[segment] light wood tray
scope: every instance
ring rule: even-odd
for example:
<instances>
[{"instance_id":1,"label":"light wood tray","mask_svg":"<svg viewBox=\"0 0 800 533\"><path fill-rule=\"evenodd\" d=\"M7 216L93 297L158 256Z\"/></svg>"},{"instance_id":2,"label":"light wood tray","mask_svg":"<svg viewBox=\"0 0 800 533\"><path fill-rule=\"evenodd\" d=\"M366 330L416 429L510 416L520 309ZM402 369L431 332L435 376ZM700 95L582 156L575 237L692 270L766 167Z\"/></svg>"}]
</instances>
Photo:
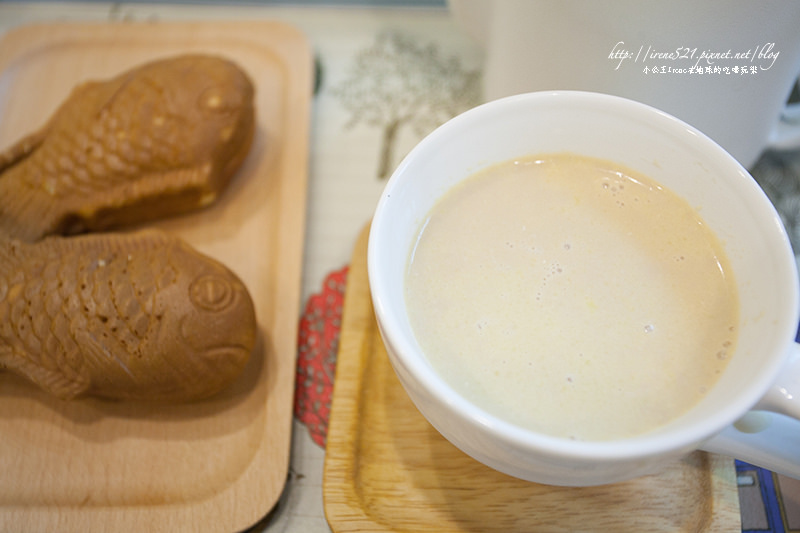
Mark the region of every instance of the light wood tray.
<instances>
[{"instance_id":1,"label":"light wood tray","mask_svg":"<svg viewBox=\"0 0 800 533\"><path fill-rule=\"evenodd\" d=\"M533 484L498 473L467 456L444 439L414 407L392 370L375 323L366 274L367 229L363 231L356 245L348 276L330 424L328 431L323 483L325 515L334 532L379 531L465 531L480 532L499 531L564 532L597 531L741 532L739 505L733 460L698 451L659 474L604 487L564 488Z\"/></svg>"},{"instance_id":2,"label":"light wood tray","mask_svg":"<svg viewBox=\"0 0 800 533\"><path fill-rule=\"evenodd\" d=\"M306 201L308 138L313 63L309 44L297 30L277 22L258 22L57 24L30 26L11 31L0 42L0 148L41 125L77 83L88 78L104 79L144 61L186 52L218 53L235 61L248 72L256 87L257 132L249 157L217 204L203 211L154 224L183 237L201 251L223 261L245 281L255 301L260 338L248 368L231 389L207 401L187 405L151 406L86 399L68 403L57 401L14 377L0 376L0 531L139 531L158 532L242 530L258 521L273 507L283 489L288 469Z\"/></svg>"}]
</instances>

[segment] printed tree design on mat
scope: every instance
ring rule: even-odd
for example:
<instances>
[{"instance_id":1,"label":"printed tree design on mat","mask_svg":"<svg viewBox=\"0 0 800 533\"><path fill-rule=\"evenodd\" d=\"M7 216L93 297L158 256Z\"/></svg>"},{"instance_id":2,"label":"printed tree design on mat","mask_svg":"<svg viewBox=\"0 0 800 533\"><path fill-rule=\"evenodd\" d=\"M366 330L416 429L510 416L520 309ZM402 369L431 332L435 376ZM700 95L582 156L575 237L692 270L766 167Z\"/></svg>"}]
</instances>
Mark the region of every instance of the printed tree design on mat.
<instances>
[{"instance_id":1,"label":"printed tree design on mat","mask_svg":"<svg viewBox=\"0 0 800 533\"><path fill-rule=\"evenodd\" d=\"M434 44L420 45L408 36L395 33L381 33L371 47L362 50L356 55L348 76L333 92L352 116L346 127L361 123L382 128L382 137L378 173L380 179L386 178L392 170L393 154L399 129L410 126L418 135L423 135L455 115L479 103L480 91L480 72L464 70L458 57L442 57Z\"/></svg>"}]
</instances>

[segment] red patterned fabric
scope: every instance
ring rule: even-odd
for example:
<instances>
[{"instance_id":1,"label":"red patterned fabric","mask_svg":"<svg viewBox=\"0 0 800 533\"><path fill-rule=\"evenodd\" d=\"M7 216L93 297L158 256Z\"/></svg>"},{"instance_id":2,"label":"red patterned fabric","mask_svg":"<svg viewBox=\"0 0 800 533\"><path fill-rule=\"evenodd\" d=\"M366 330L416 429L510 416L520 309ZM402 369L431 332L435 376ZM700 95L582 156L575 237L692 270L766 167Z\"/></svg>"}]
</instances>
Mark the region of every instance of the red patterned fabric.
<instances>
[{"instance_id":1,"label":"red patterned fabric","mask_svg":"<svg viewBox=\"0 0 800 533\"><path fill-rule=\"evenodd\" d=\"M313 440L321 447L325 447L331 403L343 307L346 280L349 266L345 266L341 269L333 272L326 277L321 291L309 297L299 324L294 414L296 418L306 425Z\"/></svg>"}]
</instances>

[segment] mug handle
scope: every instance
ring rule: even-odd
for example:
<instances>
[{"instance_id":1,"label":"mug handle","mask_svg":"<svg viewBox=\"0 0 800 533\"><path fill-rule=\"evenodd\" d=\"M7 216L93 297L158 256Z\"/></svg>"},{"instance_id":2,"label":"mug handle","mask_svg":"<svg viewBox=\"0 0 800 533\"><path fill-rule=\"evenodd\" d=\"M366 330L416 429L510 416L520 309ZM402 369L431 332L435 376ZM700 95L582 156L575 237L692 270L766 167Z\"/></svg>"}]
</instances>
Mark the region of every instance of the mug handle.
<instances>
[{"instance_id":1,"label":"mug handle","mask_svg":"<svg viewBox=\"0 0 800 533\"><path fill-rule=\"evenodd\" d=\"M792 353L777 381L752 411L714 437L704 443L700 448L706 451L733 457L766 469L795 478L800 479L800 398L800 344L795 343L792 348Z\"/></svg>"},{"instance_id":2,"label":"mug handle","mask_svg":"<svg viewBox=\"0 0 800 533\"><path fill-rule=\"evenodd\" d=\"M780 119L775 126L768 141L768 147L777 150L790 150L800 148L800 102L795 102L786 105L781 115Z\"/></svg>"}]
</instances>

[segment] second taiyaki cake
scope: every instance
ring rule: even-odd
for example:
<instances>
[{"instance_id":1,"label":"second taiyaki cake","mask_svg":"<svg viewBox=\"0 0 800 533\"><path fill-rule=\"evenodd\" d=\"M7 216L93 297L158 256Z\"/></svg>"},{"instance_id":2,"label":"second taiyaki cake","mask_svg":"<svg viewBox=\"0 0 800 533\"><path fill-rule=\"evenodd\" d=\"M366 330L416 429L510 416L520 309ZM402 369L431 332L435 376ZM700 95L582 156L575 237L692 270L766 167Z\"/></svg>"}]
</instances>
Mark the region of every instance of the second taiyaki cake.
<instances>
[{"instance_id":1,"label":"second taiyaki cake","mask_svg":"<svg viewBox=\"0 0 800 533\"><path fill-rule=\"evenodd\" d=\"M234 63L223 58L205 55L183 55L147 63L106 81L89 81L75 88L41 130L24 137L0 154L0 234L30 242L52 234L68 234L122 227L193 210L213 203L243 162L251 146L255 128L254 87L246 73Z\"/></svg>"},{"instance_id":2,"label":"second taiyaki cake","mask_svg":"<svg viewBox=\"0 0 800 533\"><path fill-rule=\"evenodd\" d=\"M220 262L202 254L181 239L153 229L126 234L94 234L71 237L48 237L34 244L0 237L0 368L22 376L63 400L88 395L115 399L157 401L187 401L208 397L227 387L242 372L257 341L257 325L254 305L244 283Z\"/></svg>"}]
</instances>

